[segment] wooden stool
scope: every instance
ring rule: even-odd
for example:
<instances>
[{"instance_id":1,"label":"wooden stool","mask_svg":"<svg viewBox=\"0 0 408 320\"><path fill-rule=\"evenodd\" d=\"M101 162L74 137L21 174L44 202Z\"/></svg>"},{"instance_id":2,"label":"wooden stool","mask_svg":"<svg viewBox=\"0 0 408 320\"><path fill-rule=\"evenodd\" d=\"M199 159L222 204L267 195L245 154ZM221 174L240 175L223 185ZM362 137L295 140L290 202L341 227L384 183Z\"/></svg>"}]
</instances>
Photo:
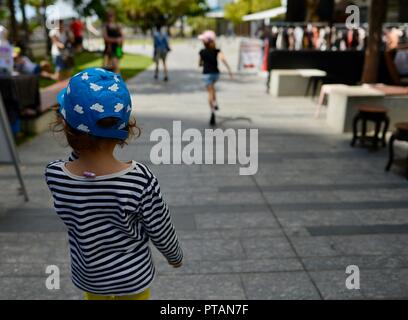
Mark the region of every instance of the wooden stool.
<instances>
[{"instance_id":1,"label":"wooden stool","mask_svg":"<svg viewBox=\"0 0 408 320\"><path fill-rule=\"evenodd\" d=\"M353 138L351 144L353 148L359 138L363 146L366 140L372 140L375 148L377 147L380 139L382 143L382 147L386 147L386 133L387 133L390 121L388 115L387 117L388 110L382 107L368 106L359 106L358 108L359 112L355 117L353 121ZM375 123L375 133L373 137L367 137L367 124L368 120ZM358 136L358 124L361 120L362 124L362 132L361 136ZM379 137L382 125L383 126L382 135L381 140Z\"/></svg>"},{"instance_id":2,"label":"wooden stool","mask_svg":"<svg viewBox=\"0 0 408 320\"><path fill-rule=\"evenodd\" d=\"M396 129L390 139L389 144L389 160L385 170L388 171L390 170L392 165L394 161L394 144L396 140L399 141L404 141L408 142L408 124L407 122L405 123L399 123L395 125ZM408 165L406 175L408 180Z\"/></svg>"}]
</instances>

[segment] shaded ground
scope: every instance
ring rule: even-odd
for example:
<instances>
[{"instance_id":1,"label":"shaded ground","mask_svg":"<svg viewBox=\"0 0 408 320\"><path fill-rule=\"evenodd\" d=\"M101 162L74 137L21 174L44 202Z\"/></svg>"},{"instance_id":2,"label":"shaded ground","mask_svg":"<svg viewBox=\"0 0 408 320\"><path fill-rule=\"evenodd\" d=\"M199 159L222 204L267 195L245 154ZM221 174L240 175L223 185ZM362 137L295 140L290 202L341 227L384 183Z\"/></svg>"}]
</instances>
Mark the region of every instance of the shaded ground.
<instances>
[{"instance_id":1,"label":"shaded ground","mask_svg":"<svg viewBox=\"0 0 408 320\"><path fill-rule=\"evenodd\" d=\"M398 167L388 174L384 173L386 150L375 152L349 148L350 136L333 134L324 121L313 119L314 105L311 100L302 98L275 99L264 94L263 80L256 76L243 75L234 81L223 79L219 85L221 128L259 128L259 170L255 176L239 176L239 165L174 165L150 166L158 177L169 205L185 251L185 266L177 271L168 267L163 258L156 254L158 274L153 286L153 299L333 299L408 298L408 217L407 182L403 176L403 169ZM0 168L0 257L0 299L44 298L49 299L81 299L81 294L69 281L67 245L64 227L53 212L51 201L42 176L45 164L51 160L63 157L68 153L48 134L43 134L19 149L23 164L23 171L32 201L26 204L15 194L18 185L11 168ZM150 69L128 83L134 95L134 110L144 135L119 152L120 157L150 163L150 134L156 127L171 130L174 120L181 120L183 128L207 129L209 113L197 64L198 44L178 45L170 56L171 73L169 83L153 80L153 73ZM61 267L61 290L50 292L45 287L45 265L55 264ZM361 272L361 290L351 291L345 287L347 265L358 265ZM223 43L223 48L236 66L236 43Z\"/></svg>"}]
</instances>

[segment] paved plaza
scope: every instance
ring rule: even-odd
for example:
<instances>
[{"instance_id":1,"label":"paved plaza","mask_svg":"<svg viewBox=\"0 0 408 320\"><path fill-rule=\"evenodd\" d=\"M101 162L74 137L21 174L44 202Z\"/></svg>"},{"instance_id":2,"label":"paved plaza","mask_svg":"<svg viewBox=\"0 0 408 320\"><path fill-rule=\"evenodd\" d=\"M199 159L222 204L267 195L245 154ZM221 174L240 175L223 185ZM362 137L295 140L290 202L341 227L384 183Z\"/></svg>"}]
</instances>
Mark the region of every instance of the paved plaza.
<instances>
[{"instance_id":1,"label":"paved plaza","mask_svg":"<svg viewBox=\"0 0 408 320\"><path fill-rule=\"evenodd\" d=\"M240 165L149 165L160 181L164 196L168 203L185 253L184 267L173 270L158 253L154 252L158 273L152 289L152 299L363 299L408 298L408 182L403 176L404 168L396 166L391 173L384 173L388 150L373 151L349 146L351 135L334 134L323 119L314 119L314 102L308 98L275 98L265 93L264 78L254 75L237 75L233 81L224 76L218 86L220 107L218 128L259 129L259 169L255 176L239 176ZM43 178L44 167L49 161L66 157L70 151L50 133L44 133L19 147L23 173L31 200L26 204L18 193L18 183L12 167L0 166L0 299L82 299L82 294L70 282L67 236L63 224L53 211L51 198ZM181 120L183 129L196 128L203 132L208 126L209 112L198 66L199 42L189 41L174 46L170 56L170 82L154 81L152 68L128 82L133 98L134 110L143 135L118 153L121 159L131 159L150 164L150 149L156 144L150 141L150 133L157 128L164 128L172 132L173 120ZM61 290L50 291L45 288L46 265L58 265L61 271ZM347 290L345 268L356 264L360 269L360 290ZM237 41L223 41L222 45L233 66L237 65ZM408 150L402 145L398 145L401 157Z\"/></svg>"}]
</instances>

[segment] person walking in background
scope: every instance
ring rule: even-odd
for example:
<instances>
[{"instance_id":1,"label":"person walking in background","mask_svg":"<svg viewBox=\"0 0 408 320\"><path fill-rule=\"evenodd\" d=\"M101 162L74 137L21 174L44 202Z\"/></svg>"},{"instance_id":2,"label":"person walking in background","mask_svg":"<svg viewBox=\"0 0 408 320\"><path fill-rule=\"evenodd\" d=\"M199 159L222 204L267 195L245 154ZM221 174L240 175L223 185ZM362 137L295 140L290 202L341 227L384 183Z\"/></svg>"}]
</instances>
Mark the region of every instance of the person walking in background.
<instances>
[{"instance_id":1,"label":"person walking in background","mask_svg":"<svg viewBox=\"0 0 408 320\"><path fill-rule=\"evenodd\" d=\"M82 22L79 18L73 18L70 25L70 28L74 38L74 47L76 52L81 52L83 49L83 34L84 26Z\"/></svg>"},{"instance_id":2,"label":"person walking in background","mask_svg":"<svg viewBox=\"0 0 408 320\"><path fill-rule=\"evenodd\" d=\"M217 101L217 97L216 93L215 84L219 79L220 73L218 66L218 59L225 65L227 69L231 79L233 78L232 74L231 69L224 55L221 50L216 47L216 36L214 32L209 29L202 34L198 38L204 43L204 48L199 53L200 58L199 61L199 66L203 68L203 79L205 83L208 93L208 100L211 112L210 125L215 126L216 124L215 113L219 108Z\"/></svg>"},{"instance_id":3,"label":"person walking in background","mask_svg":"<svg viewBox=\"0 0 408 320\"><path fill-rule=\"evenodd\" d=\"M60 20L57 28L51 29L49 33L52 42L51 51L52 60L55 67L55 73L53 78L60 81L70 76L70 71L74 65L74 59L72 49L73 38L71 33L67 30L65 28L63 20Z\"/></svg>"},{"instance_id":4,"label":"person walking in background","mask_svg":"<svg viewBox=\"0 0 408 320\"><path fill-rule=\"evenodd\" d=\"M122 46L123 48L124 37L122 29L120 25L116 21L116 15L114 11L110 10L107 14L107 21L103 28L103 36L105 45L104 56L104 65L103 67L116 73L120 73L120 60L123 55Z\"/></svg>"},{"instance_id":5,"label":"person walking in background","mask_svg":"<svg viewBox=\"0 0 408 320\"><path fill-rule=\"evenodd\" d=\"M167 56L171 49L170 48L169 43L168 36L166 32L162 31L162 25L157 25L155 30L153 34L154 52L154 59L156 66L154 77L157 81L159 74L159 64L161 60L163 64L164 81L168 81L168 71L166 62Z\"/></svg>"},{"instance_id":6,"label":"person walking in background","mask_svg":"<svg viewBox=\"0 0 408 320\"><path fill-rule=\"evenodd\" d=\"M151 284L156 274L149 241L160 251L172 267L177 268L182 265L183 253L166 203L163 198L158 180L147 166L133 160L126 162L119 161L114 155L114 151L117 146L124 146L129 137L139 132L134 119L130 118L132 108L130 94L124 81L121 76L99 68L92 68L83 71L72 78L67 87L58 95L59 111L54 131L63 132L69 145L74 151L68 161L58 160L48 164L45 171L45 179L53 197L55 210L67 227L70 249L72 280L75 286L84 291L85 300L149 300Z\"/></svg>"}]
</instances>

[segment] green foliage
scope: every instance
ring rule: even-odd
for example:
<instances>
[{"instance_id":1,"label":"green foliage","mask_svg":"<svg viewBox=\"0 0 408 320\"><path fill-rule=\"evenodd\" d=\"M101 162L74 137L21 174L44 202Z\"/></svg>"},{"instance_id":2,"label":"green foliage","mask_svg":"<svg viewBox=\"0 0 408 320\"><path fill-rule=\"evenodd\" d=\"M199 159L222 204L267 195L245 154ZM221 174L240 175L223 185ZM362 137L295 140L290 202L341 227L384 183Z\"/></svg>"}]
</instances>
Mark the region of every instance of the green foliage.
<instances>
[{"instance_id":1,"label":"green foliage","mask_svg":"<svg viewBox=\"0 0 408 320\"><path fill-rule=\"evenodd\" d=\"M148 30L158 24L168 26L173 25L180 17L187 16L197 16L202 14L208 10L208 8L205 0L125 0L118 0L122 9L126 11L129 21L133 22L144 30Z\"/></svg>"},{"instance_id":2,"label":"green foliage","mask_svg":"<svg viewBox=\"0 0 408 320\"><path fill-rule=\"evenodd\" d=\"M225 10L225 18L233 22L234 23L238 23L242 21L243 16L248 14L266 10L274 8L281 6L281 0L238 0L238 1L226 5Z\"/></svg>"},{"instance_id":3,"label":"green foliage","mask_svg":"<svg viewBox=\"0 0 408 320\"><path fill-rule=\"evenodd\" d=\"M188 25L192 28L194 36L195 35L201 33L206 30L210 29L211 30L215 30L216 26L216 20L213 18L207 18L202 16L198 16L196 17L189 17L187 20Z\"/></svg>"}]
</instances>

